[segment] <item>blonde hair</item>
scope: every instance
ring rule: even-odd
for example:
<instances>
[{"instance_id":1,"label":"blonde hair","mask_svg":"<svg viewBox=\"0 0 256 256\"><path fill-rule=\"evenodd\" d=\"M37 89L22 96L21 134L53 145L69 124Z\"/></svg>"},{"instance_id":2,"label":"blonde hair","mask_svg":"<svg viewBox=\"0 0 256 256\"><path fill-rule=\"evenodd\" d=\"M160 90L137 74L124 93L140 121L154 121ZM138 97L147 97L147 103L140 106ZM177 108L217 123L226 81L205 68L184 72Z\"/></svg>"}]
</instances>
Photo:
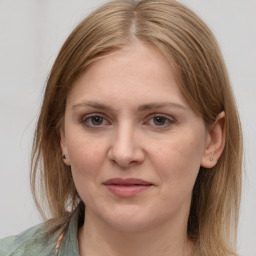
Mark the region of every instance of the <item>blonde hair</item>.
<instances>
[{"instance_id":1,"label":"blonde hair","mask_svg":"<svg viewBox=\"0 0 256 256\"><path fill-rule=\"evenodd\" d=\"M53 218L50 222L51 232L61 228L69 221L72 212L79 206L83 211L84 206L76 190L69 168L63 163L60 145L60 136L59 132L65 112L65 105L67 96L74 82L85 70L88 65L112 51L116 51L135 40L140 40L156 47L169 61L175 72L177 81L184 96L191 107L195 112L201 115L206 125L212 124L219 113L225 110L225 130L226 142L224 150L216 166L211 169L201 168L194 187L188 224L188 236L194 240L198 255L211 256L236 255L235 250L241 190L242 137L239 119L226 68L216 40L206 24L194 13L183 5L172 0L153 0L131 1L120 0L108 3L96 10L78 25L65 42L52 68L48 81L34 139L31 174L31 182L34 198L39 210L43 214L43 208L48 208Z\"/></svg>"}]
</instances>

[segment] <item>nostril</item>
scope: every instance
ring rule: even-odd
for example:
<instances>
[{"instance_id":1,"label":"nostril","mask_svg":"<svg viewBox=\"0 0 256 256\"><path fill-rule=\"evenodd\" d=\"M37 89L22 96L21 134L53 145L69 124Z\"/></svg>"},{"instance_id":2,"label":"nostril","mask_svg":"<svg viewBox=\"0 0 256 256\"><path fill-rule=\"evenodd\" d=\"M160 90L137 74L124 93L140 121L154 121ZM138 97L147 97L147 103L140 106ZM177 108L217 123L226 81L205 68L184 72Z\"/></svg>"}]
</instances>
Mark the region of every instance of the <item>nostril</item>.
<instances>
[{"instance_id":1,"label":"nostril","mask_svg":"<svg viewBox=\"0 0 256 256\"><path fill-rule=\"evenodd\" d=\"M115 159L117 160L113 159L110 159L110 160L113 165L117 165L122 167L124 168L129 167L135 164L137 163L134 161L129 161L124 159L120 160L122 159Z\"/></svg>"},{"instance_id":2,"label":"nostril","mask_svg":"<svg viewBox=\"0 0 256 256\"><path fill-rule=\"evenodd\" d=\"M129 136L129 141L127 135L126 137L118 140L115 140L112 145L108 152L108 158L112 163L113 164L118 165L123 168L131 167L140 163L143 162L144 158L144 151L143 151L141 146L140 146L133 140Z\"/></svg>"}]
</instances>

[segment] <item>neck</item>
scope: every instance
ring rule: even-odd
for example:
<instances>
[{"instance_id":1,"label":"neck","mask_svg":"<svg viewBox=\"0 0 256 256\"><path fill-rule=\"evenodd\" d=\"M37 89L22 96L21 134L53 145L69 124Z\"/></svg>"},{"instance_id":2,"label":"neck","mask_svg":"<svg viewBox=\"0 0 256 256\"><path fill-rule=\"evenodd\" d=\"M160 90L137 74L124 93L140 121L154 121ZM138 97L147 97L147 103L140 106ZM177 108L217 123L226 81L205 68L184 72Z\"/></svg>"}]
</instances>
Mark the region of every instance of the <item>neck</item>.
<instances>
[{"instance_id":1,"label":"neck","mask_svg":"<svg viewBox=\"0 0 256 256\"><path fill-rule=\"evenodd\" d=\"M104 222L93 220L93 217L87 212L84 225L80 228L78 236L80 255L83 256L127 256L131 255L136 256L153 256L157 255L162 256L193 256L193 243L188 239L186 229L186 224L182 229L178 222L174 222L171 226L171 223L166 224L166 222L162 224L157 225L157 227L150 229L133 232L126 232L118 230L112 227L108 227Z\"/></svg>"}]
</instances>

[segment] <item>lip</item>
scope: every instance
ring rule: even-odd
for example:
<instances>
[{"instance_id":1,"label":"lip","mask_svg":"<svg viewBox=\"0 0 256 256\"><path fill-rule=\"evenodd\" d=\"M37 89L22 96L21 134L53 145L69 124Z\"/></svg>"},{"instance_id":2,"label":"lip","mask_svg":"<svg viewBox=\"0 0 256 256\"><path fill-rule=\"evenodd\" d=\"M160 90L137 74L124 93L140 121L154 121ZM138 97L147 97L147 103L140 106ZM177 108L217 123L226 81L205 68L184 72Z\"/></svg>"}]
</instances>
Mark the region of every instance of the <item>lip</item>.
<instances>
[{"instance_id":1,"label":"lip","mask_svg":"<svg viewBox=\"0 0 256 256\"><path fill-rule=\"evenodd\" d=\"M139 179L133 178L124 179L120 178L112 178L102 183L104 184L109 191L118 196L123 197L130 197L135 196L147 190L152 187L153 184L147 181Z\"/></svg>"}]
</instances>

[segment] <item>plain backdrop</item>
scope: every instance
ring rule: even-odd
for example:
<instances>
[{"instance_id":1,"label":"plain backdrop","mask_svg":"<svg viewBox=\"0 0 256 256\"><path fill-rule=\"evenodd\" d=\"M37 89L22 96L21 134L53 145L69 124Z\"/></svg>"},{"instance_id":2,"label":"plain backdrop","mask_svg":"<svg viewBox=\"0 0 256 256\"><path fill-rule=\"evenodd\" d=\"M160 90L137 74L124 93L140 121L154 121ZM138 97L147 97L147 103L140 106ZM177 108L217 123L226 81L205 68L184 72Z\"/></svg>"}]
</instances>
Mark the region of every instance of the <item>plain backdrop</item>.
<instances>
[{"instance_id":1,"label":"plain backdrop","mask_svg":"<svg viewBox=\"0 0 256 256\"><path fill-rule=\"evenodd\" d=\"M32 199L29 184L29 168L30 152L34 128L40 105L46 80L57 53L66 38L78 22L94 9L106 1L98 0L0 0L0 153L0 238L13 234L16 234L41 221ZM242 205L239 232L238 247L241 256L256 256L256 153L256 41L256 0L181 0L188 6L196 12L210 26L220 45L227 65L242 121L245 141L245 157Z\"/></svg>"}]
</instances>

